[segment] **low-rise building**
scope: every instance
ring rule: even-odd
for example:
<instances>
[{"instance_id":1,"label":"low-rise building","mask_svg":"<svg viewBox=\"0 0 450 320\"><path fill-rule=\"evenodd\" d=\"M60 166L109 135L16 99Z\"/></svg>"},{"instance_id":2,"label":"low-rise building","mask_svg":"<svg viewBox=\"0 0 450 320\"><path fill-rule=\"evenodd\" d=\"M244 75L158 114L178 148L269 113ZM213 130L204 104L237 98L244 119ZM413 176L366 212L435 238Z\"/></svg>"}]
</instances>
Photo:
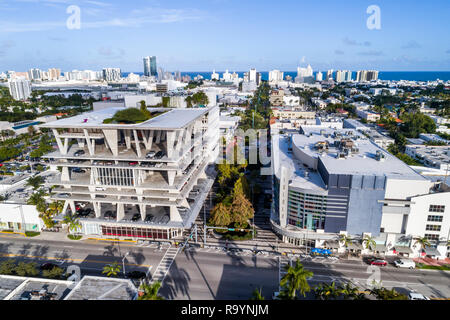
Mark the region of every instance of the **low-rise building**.
<instances>
[{"instance_id":1,"label":"low-rise building","mask_svg":"<svg viewBox=\"0 0 450 320\"><path fill-rule=\"evenodd\" d=\"M409 156L419 161L429 167L436 168L442 170L450 170L450 146L438 146L416 145L405 145L405 153Z\"/></svg>"},{"instance_id":2,"label":"low-rise building","mask_svg":"<svg viewBox=\"0 0 450 320\"><path fill-rule=\"evenodd\" d=\"M381 148L386 149L390 145L395 143L394 139L382 134L375 130L371 129L372 130L367 130L363 132L369 137L369 139L372 141L378 146Z\"/></svg>"},{"instance_id":3,"label":"low-rise building","mask_svg":"<svg viewBox=\"0 0 450 320\"><path fill-rule=\"evenodd\" d=\"M348 250L361 252L365 250L362 244L363 237L367 235L373 237L377 244L375 252L390 255L400 253L411 256L421 256L421 248L415 245L415 237L422 236L429 238L433 246L425 249L425 255L435 257L445 257L447 253L446 243L450 226L450 221L446 214L450 206L450 192L434 189L434 183L416 172L403 162L379 147L359 132L351 129L338 130L319 128L302 127L299 134L272 135L273 199L271 221L274 230L285 241L293 244L336 249L340 252L347 250L338 240L339 234L346 234L355 239ZM440 228L422 223L434 219L433 212L439 211Z\"/></svg>"},{"instance_id":4,"label":"low-rise building","mask_svg":"<svg viewBox=\"0 0 450 320\"><path fill-rule=\"evenodd\" d=\"M356 112L358 116L359 117L369 122L375 122L379 120L380 118L380 114L377 113L369 110L358 110L358 108Z\"/></svg>"}]
</instances>

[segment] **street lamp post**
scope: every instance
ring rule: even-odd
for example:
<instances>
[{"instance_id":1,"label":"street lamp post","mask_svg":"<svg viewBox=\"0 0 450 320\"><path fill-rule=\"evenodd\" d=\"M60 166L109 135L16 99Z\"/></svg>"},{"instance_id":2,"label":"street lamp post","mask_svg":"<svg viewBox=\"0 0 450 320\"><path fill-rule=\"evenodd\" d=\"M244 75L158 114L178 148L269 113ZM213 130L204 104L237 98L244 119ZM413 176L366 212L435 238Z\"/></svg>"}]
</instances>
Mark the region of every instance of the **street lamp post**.
<instances>
[{"instance_id":1,"label":"street lamp post","mask_svg":"<svg viewBox=\"0 0 450 320\"><path fill-rule=\"evenodd\" d=\"M127 252L124 256L122 260L123 266L123 272L125 278L126 276L125 264L124 262L125 258L129 255L130 252Z\"/></svg>"}]
</instances>

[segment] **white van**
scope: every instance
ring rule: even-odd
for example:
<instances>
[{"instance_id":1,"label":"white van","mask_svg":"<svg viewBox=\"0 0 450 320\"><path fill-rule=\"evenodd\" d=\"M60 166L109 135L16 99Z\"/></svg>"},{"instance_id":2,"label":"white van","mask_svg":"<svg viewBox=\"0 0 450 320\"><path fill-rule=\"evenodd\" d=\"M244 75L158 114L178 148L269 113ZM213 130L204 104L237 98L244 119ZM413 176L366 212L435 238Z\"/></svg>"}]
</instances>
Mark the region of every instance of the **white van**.
<instances>
[{"instance_id":1,"label":"white van","mask_svg":"<svg viewBox=\"0 0 450 320\"><path fill-rule=\"evenodd\" d=\"M415 262L409 259L399 259L401 260L396 260L394 263L397 268L405 268L414 269L416 267Z\"/></svg>"}]
</instances>

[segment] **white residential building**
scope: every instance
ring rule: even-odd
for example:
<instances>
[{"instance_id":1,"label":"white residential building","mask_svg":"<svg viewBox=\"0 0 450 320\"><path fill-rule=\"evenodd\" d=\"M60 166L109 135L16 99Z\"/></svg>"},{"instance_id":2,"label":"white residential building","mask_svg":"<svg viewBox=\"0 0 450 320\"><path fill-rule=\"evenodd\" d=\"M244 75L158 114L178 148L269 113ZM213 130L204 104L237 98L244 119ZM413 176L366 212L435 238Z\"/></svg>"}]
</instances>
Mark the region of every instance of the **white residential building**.
<instances>
[{"instance_id":1,"label":"white residential building","mask_svg":"<svg viewBox=\"0 0 450 320\"><path fill-rule=\"evenodd\" d=\"M32 91L31 87L31 83L29 80L21 79L16 79L9 82L8 83L9 87L9 91L14 100L26 100L31 97L31 93Z\"/></svg>"}]
</instances>

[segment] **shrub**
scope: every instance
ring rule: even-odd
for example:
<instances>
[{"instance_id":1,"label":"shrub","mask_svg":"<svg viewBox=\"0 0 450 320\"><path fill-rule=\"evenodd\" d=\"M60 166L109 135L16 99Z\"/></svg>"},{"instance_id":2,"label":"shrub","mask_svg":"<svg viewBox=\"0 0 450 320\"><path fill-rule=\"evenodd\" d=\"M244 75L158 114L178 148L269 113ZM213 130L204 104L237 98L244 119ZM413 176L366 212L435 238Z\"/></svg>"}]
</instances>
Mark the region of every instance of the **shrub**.
<instances>
[{"instance_id":1,"label":"shrub","mask_svg":"<svg viewBox=\"0 0 450 320\"><path fill-rule=\"evenodd\" d=\"M80 235L75 235L69 234L67 237L71 240L79 240L83 237Z\"/></svg>"},{"instance_id":2,"label":"shrub","mask_svg":"<svg viewBox=\"0 0 450 320\"><path fill-rule=\"evenodd\" d=\"M112 118L106 119L105 120L113 122L124 123L130 124L137 123L145 121L149 119L150 118L146 115L140 110L136 108L126 108L128 109L121 110L116 112Z\"/></svg>"},{"instance_id":3,"label":"shrub","mask_svg":"<svg viewBox=\"0 0 450 320\"><path fill-rule=\"evenodd\" d=\"M28 231L26 231L25 234L27 237L34 237L40 235L40 232Z\"/></svg>"},{"instance_id":4,"label":"shrub","mask_svg":"<svg viewBox=\"0 0 450 320\"><path fill-rule=\"evenodd\" d=\"M61 279L63 274L64 274L64 270L62 268L58 267L54 267L53 269L49 270L44 270L43 273L43 277L51 279Z\"/></svg>"},{"instance_id":5,"label":"shrub","mask_svg":"<svg viewBox=\"0 0 450 320\"><path fill-rule=\"evenodd\" d=\"M32 262L31 263L19 262L19 263L15 269L15 273L19 276L35 276L39 274L39 272L36 266L36 263Z\"/></svg>"},{"instance_id":6,"label":"shrub","mask_svg":"<svg viewBox=\"0 0 450 320\"><path fill-rule=\"evenodd\" d=\"M16 266L15 261L10 259L11 260L2 261L4 262L0 263L0 274L9 275L11 275L15 273Z\"/></svg>"}]
</instances>

